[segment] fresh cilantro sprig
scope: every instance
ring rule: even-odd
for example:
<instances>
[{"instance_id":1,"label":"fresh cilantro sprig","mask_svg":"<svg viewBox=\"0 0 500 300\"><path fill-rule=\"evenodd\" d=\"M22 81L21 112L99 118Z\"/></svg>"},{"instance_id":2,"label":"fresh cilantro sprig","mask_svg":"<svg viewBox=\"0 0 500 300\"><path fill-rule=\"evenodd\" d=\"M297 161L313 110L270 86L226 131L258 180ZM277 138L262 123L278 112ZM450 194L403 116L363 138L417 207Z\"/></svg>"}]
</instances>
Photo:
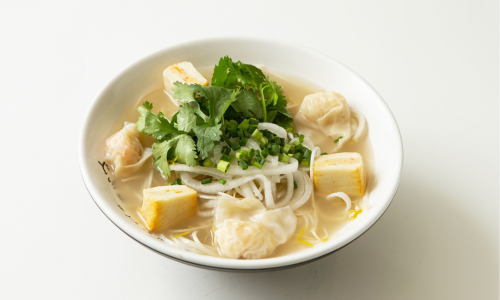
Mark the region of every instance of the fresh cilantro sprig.
<instances>
[{"instance_id":1,"label":"fresh cilantro sprig","mask_svg":"<svg viewBox=\"0 0 500 300\"><path fill-rule=\"evenodd\" d=\"M192 126L192 118L188 113L183 113L183 110L190 110L187 108L181 108L177 120L181 120L181 126L173 124L161 113L156 114L152 112L153 105L146 101L138 110L140 117L136 124L137 130L143 133L151 136L156 139L158 143L153 144L153 149L154 164L167 179L170 175L169 161L178 161L186 164L190 166L195 166L197 156L195 143L192 137L188 133L191 129L188 128Z\"/></svg>"},{"instance_id":2,"label":"fresh cilantro sprig","mask_svg":"<svg viewBox=\"0 0 500 300\"><path fill-rule=\"evenodd\" d=\"M136 124L138 131L151 136L158 141L153 146L154 164L167 179L170 175L170 165L176 162L184 163L190 166L196 166L198 158L205 159L213 151L216 144L221 140L230 145L229 137L233 137L226 128L227 121L240 122L246 119L253 118L266 122L273 122L289 130L293 130L292 124L293 120L291 115L286 108L287 102L280 86L275 82L266 77L259 68L239 61L235 62L227 56L220 59L219 64L215 66L212 81L212 86L175 82L172 96L181 103L179 110L170 121L161 111L157 114L152 112L153 105L146 101L138 109L140 116Z\"/></svg>"},{"instance_id":3,"label":"fresh cilantro sprig","mask_svg":"<svg viewBox=\"0 0 500 300\"><path fill-rule=\"evenodd\" d=\"M240 110L236 109L237 105L232 104L236 111L245 113L252 108L251 111L255 113L255 117L265 122L273 122L278 113L284 116L283 120L290 124L293 120L292 116L286 108L287 102L281 88L276 82L271 80L258 68L252 65L246 64L239 62L233 62L231 58L226 56L220 59L219 64L215 66L212 81L212 86L218 86L231 89L241 87L247 93L244 101L240 103L245 103L247 110L240 108ZM255 106L261 106L257 113Z\"/></svg>"}]
</instances>

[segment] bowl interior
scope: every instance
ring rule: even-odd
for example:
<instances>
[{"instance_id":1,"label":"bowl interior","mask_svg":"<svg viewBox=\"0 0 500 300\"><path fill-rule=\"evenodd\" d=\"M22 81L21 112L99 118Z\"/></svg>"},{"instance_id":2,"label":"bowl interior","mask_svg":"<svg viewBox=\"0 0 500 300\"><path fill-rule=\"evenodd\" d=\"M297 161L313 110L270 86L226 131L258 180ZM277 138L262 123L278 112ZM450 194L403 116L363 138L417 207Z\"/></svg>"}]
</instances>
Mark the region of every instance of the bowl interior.
<instances>
[{"instance_id":1,"label":"bowl interior","mask_svg":"<svg viewBox=\"0 0 500 300\"><path fill-rule=\"evenodd\" d=\"M79 153L81 173L87 189L98 206L111 221L135 240L160 253L190 263L214 268L235 269L263 269L278 268L302 263L327 254L344 246L359 236L377 221L388 207L397 189L402 168L403 152L399 130L393 116L384 101L371 86L351 70L331 58L307 48L284 42L244 38L226 38L205 40L187 43L165 49L150 55L134 64L118 74L97 96L86 115L81 131ZM238 260L215 258L192 253L170 247L149 234L124 214L117 204L107 181L107 177L98 162L104 159L104 142L117 118L129 107L135 105L142 96L158 86L162 81L162 71L169 65L182 61L190 61L197 67L212 66L218 62L219 58L226 55L247 63L264 65L280 72L303 78L320 86L326 90L334 90L344 95L350 105L363 113L367 121L374 159L371 165L372 171L370 201L372 208L362 214L340 234L326 243L304 251L277 258L254 260Z\"/></svg>"}]
</instances>

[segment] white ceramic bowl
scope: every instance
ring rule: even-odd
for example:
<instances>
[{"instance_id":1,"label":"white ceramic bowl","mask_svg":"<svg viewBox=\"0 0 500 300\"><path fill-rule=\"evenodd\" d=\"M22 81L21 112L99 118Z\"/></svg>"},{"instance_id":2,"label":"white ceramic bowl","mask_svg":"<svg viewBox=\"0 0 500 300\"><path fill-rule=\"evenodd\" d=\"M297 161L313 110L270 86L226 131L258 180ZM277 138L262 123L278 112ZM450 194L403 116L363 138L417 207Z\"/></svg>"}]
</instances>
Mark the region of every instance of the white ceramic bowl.
<instances>
[{"instance_id":1,"label":"white ceramic bowl","mask_svg":"<svg viewBox=\"0 0 500 300\"><path fill-rule=\"evenodd\" d=\"M250 271L280 269L303 264L328 255L353 241L371 227L382 215L390 204L397 190L402 169L403 155L402 142L397 124L391 112L383 100L373 88L358 75L332 58L307 48L286 42L253 38L219 38L195 41L166 48L141 59L121 72L110 81L92 102L83 122L80 135L79 160L83 180L92 198L104 214L122 231L141 244L157 253L181 262L205 268L236 271ZM107 137L112 126L125 109L136 104L140 97L158 85L158 81L162 81L162 71L169 65L182 61L191 61L196 66L212 66L218 62L219 58L226 55L246 63L261 64L278 71L304 78L328 90L334 90L344 95L351 106L359 110L365 115L369 129L369 135L373 148L374 161L371 166L376 183L370 194L371 209L363 213L339 235L327 242L304 251L277 258L254 260L238 260L217 258L195 254L173 248L148 234L123 213L117 204L102 169L98 162L103 160L104 156L103 142Z\"/></svg>"}]
</instances>

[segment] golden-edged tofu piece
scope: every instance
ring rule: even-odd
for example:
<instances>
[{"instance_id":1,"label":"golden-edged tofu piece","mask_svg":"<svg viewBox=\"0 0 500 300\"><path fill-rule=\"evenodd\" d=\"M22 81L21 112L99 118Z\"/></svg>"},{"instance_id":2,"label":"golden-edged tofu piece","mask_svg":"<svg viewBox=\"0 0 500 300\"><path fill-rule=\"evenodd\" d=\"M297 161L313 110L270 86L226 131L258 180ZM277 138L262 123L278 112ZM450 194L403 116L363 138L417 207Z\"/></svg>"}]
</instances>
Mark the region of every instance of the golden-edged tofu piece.
<instances>
[{"instance_id":1,"label":"golden-edged tofu piece","mask_svg":"<svg viewBox=\"0 0 500 300\"><path fill-rule=\"evenodd\" d=\"M165 69L163 73L165 91L170 94L177 105L180 105L173 97L173 93L172 89L175 82L179 82L191 84L199 84L202 86L207 86L208 82L194 67L191 62L181 62L170 66Z\"/></svg>"},{"instance_id":2,"label":"golden-edged tofu piece","mask_svg":"<svg viewBox=\"0 0 500 300\"><path fill-rule=\"evenodd\" d=\"M365 192L365 186L366 176L363 161L361 155L358 153L344 152L346 153L338 153L320 156L314 159L313 174L313 179L316 189L321 192L331 193L338 192L343 192L350 196L362 196Z\"/></svg>"},{"instance_id":3,"label":"golden-edged tofu piece","mask_svg":"<svg viewBox=\"0 0 500 300\"><path fill-rule=\"evenodd\" d=\"M143 204L139 211L144 220L149 231L155 231L165 229L185 220L195 215L197 202L197 192L185 185L161 186L143 190Z\"/></svg>"}]
</instances>

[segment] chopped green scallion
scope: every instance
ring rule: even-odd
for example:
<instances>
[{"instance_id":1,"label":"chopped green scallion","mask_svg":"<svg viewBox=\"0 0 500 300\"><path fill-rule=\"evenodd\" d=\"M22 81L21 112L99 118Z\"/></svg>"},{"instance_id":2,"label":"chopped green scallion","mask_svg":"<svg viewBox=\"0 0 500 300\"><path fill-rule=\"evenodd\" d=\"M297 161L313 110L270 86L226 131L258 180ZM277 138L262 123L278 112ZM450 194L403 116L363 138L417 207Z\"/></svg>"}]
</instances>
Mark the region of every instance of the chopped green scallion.
<instances>
[{"instance_id":1,"label":"chopped green scallion","mask_svg":"<svg viewBox=\"0 0 500 300\"><path fill-rule=\"evenodd\" d=\"M304 153L304 157L305 159L310 160L311 156L311 150L307 149L305 149Z\"/></svg>"},{"instance_id":2,"label":"chopped green scallion","mask_svg":"<svg viewBox=\"0 0 500 300\"><path fill-rule=\"evenodd\" d=\"M253 138L254 137L258 142L263 135L262 132L257 129L255 129L255 130L252 134Z\"/></svg>"},{"instance_id":3,"label":"chopped green scallion","mask_svg":"<svg viewBox=\"0 0 500 300\"><path fill-rule=\"evenodd\" d=\"M268 158L267 157L269 153L268 154L268 149L266 148L264 148L261 153L261 154L264 158Z\"/></svg>"},{"instance_id":4,"label":"chopped green scallion","mask_svg":"<svg viewBox=\"0 0 500 300\"><path fill-rule=\"evenodd\" d=\"M238 164L243 170L247 170L248 168L248 163L246 161L242 160L243 161L239 161Z\"/></svg>"},{"instance_id":5,"label":"chopped green scallion","mask_svg":"<svg viewBox=\"0 0 500 300\"><path fill-rule=\"evenodd\" d=\"M241 161L246 159L248 151L246 150L241 150L236 153L236 157L238 161Z\"/></svg>"},{"instance_id":6,"label":"chopped green scallion","mask_svg":"<svg viewBox=\"0 0 500 300\"><path fill-rule=\"evenodd\" d=\"M259 162L255 162L252 164L260 169L262 169L262 164L258 163Z\"/></svg>"},{"instance_id":7,"label":"chopped green scallion","mask_svg":"<svg viewBox=\"0 0 500 300\"><path fill-rule=\"evenodd\" d=\"M221 158L221 161L225 161L231 163L234 159L235 158L231 155L224 154Z\"/></svg>"},{"instance_id":8,"label":"chopped green scallion","mask_svg":"<svg viewBox=\"0 0 500 300\"><path fill-rule=\"evenodd\" d=\"M310 165L310 164L309 160L304 159L300 162L300 166L309 167Z\"/></svg>"},{"instance_id":9,"label":"chopped green scallion","mask_svg":"<svg viewBox=\"0 0 500 300\"><path fill-rule=\"evenodd\" d=\"M258 125L259 123L259 121L257 119L253 118L252 117L249 121L249 124L254 125Z\"/></svg>"},{"instance_id":10,"label":"chopped green scallion","mask_svg":"<svg viewBox=\"0 0 500 300\"><path fill-rule=\"evenodd\" d=\"M213 179L214 178L207 178L202 180L201 179L201 184L207 184L212 183Z\"/></svg>"},{"instance_id":11,"label":"chopped green scallion","mask_svg":"<svg viewBox=\"0 0 500 300\"><path fill-rule=\"evenodd\" d=\"M238 126L238 128L244 131L246 131L249 127L249 121L248 119L244 119Z\"/></svg>"},{"instance_id":12,"label":"chopped green scallion","mask_svg":"<svg viewBox=\"0 0 500 300\"><path fill-rule=\"evenodd\" d=\"M208 158L206 158L203 162L203 166L207 167L211 167L213 166L213 162Z\"/></svg>"},{"instance_id":13,"label":"chopped green scallion","mask_svg":"<svg viewBox=\"0 0 500 300\"><path fill-rule=\"evenodd\" d=\"M291 157L286 154L287 153L282 153L280 157L279 156L279 161L284 163L288 163L290 158Z\"/></svg>"},{"instance_id":14,"label":"chopped green scallion","mask_svg":"<svg viewBox=\"0 0 500 300\"><path fill-rule=\"evenodd\" d=\"M221 178L218 180L222 185L224 185L228 182L227 181Z\"/></svg>"},{"instance_id":15,"label":"chopped green scallion","mask_svg":"<svg viewBox=\"0 0 500 300\"><path fill-rule=\"evenodd\" d=\"M250 148L248 151L247 156L249 159L253 158L255 156L255 152L254 148Z\"/></svg>"},{"instance_id":16,"label":"chopped green scallion","mask_svg":"<svg viewBox=\"0 0 500 300\"><path fill-rule=\"evenodd\" d=\"M240 149L241 149L241 144L240 146L239 142L233 142L231 145L231 149L234 151L236 151Z\"/></svg>"},{"instance_id":17,"label":"chopped green scallion","mask_svg":"<svg viewBox=\"0 0 500 300\"><path fill-rule=\"evenodd\" d=\"M300 153L295 153L294 158L300 162L302 159L303 158L303 154L299 152Z\"/></svg>"},{"instance_id":18,"label":"chopped green scallion","mask_svg":"<svg viewBox=\"0 0 500 300\"><path fill-rule=\"evenodd\" d=\"M299 143L303 143L304 141L304 135L300 134L302 135L299 135Z\"/></svg>"},{"instance_id":19,"label":"chopped green scallion","mask_svg":"<svg viewBox=\"0 0 500 300\"><path fill-rule=\"evenodd\" d=\"M179 178L177 179L171 183L169 184L172 185L182 185L181 179Z\"/></svg>"},{"instance_id":20,"label":"chopped green scallion","mask_svg":"<svg viewBox=\"0 0 500 300\"><path fill-rule=\"evenodd\" d=\"M230 162L222 160L218 163L217 169L222 172L225 173L226 173L230 166Z\"/></svg>"}]
</instances>

